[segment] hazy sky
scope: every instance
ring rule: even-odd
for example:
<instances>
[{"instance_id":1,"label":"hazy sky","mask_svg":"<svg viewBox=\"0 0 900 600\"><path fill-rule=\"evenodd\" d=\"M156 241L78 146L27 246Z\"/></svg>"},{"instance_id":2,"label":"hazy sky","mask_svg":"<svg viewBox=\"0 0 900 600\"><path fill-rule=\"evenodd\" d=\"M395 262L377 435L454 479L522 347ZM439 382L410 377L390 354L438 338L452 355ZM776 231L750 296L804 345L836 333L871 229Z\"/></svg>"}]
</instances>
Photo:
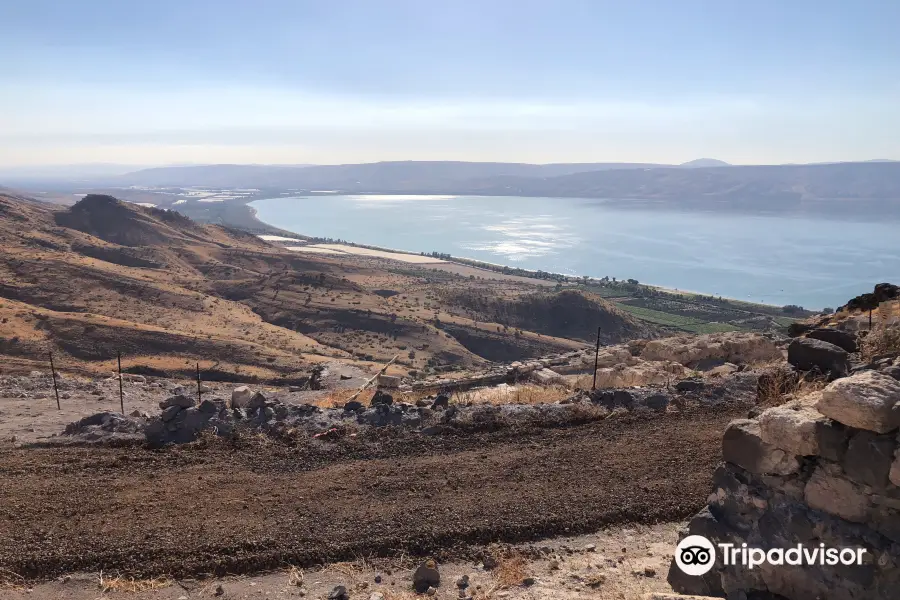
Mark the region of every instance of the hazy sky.
<instances>
[{"instance_id":1,"label":"hazy sky","mask_svg":"<svg viewBox=\"0 0 900 600\"><path fill-rule=\"evenodd\" d=\"M900 158L900 1L711 0L603 1L525 0L0 0L0 166L96 162L159 164L187 162L332 163L385 160L612 161L682 162L707 155L740 164Z\"/></svg>"}]
</instances>

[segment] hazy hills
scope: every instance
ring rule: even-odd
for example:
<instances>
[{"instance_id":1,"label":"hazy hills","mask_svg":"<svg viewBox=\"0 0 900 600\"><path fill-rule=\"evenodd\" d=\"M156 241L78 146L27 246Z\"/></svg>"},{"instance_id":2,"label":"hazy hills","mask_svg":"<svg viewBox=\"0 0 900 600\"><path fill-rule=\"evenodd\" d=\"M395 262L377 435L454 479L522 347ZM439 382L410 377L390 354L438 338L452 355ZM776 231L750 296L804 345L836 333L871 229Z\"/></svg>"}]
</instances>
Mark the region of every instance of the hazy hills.
<instances>
[{"instance_id":1,"label":"hazy hills","mask_svg":"<svg viewBox=\"0 0 900 600\"><path fill-rule=\"evenodd\" d=\"M663 200L693 203L732 203L751 202L781 206L792 206L817 201L852 200L862 202L900 201L900 163L879 161L806 165L731 166L713 159L700 159L680 166L631 163L574 163L539 165L516 163L422 162L418 161L299 167L294 166L220 165L147 169L118 177L117 184L165 187L201 186L309 191L325 190L352 193L410 193L511 195Z\"/></svg>"},{"instance_id":2,"label":"hazy hills","mask_svg":"<svg viewBox=\"0 0 900 600\"><path fill-rule=\"evenodd\" d=\"M430 186L446 188L468 181L494 177L517 177L536 178L555 177L584 172L618 169L639 169L663 166L649 163L567 163L541 165L521 163L462 162L453 161L397 161L359 164L306 166L256 165L212 165L181 167L163 167L141 170L118 177L120 182L132 185L187 187L194 186L316 189L383 191Z\"/></svg>"}]
</instances>

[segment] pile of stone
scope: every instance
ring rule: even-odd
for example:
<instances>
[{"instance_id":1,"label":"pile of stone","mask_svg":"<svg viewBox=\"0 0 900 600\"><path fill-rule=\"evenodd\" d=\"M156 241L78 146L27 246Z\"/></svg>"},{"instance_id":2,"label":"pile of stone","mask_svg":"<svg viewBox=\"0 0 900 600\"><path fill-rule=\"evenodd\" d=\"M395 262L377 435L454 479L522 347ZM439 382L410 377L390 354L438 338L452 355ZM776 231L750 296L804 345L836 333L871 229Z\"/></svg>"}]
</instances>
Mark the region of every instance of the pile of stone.
<instances>
[{"instance_id":1,"label":"pile of stone","mask_svg":"<svg viewBox=\"0 0 900 600\"><path fill-rule=\"evenodd\" d=\"M670 386L650 385L631 387L599 388L587 394L591 402L610 410L624 409L629 411L644 409L661 412L665 411L670 404L682 407L689 404L694 405L712 406L724 403L754 405L757 399L760 373L753 371L736 371L713 379L694 377L682 380Z\"/></svg>"},{"instance_id":2,"label":"pile of stone","mask_svg":"<svg viewBox=\"0 0 900 600\"><path fill-rule=\"evenodd\" d=\"M764 411L756 418L731 422L723 438L723 464L714 475L714 489L705 508L690 523L684 534L704 536L717 546L714 568L703 576L686 576L673 561L668 580L677 592L722 597L785 598L791 600L894 599L900 594L900 445L900 381L878 371L868 370L835 379L823 390ZM808 548L865 549L862 565L816 564L803 566L762 564L752 569L741 565L726 565L718 544L732 544L740 550L743 544L764 550L796 548L799 543Z\"/></svg>"},{"instance_id":3,"label":"pile of stone","mask_svg":"<svg viewBox=\"0 0 900 600\"><path fill-rule=\"evenodd\" d=\"M744 365L782 359L782 353L775 336L752 333L728 332L695 336L678 336L649 341L640 340L601 349L597 361L597 387L609 388L669 384L692 376L697 372L703 372L711 376L727 375L741 369ZM586 364L593 365L594 357L591 353L583 359Z\"/></svg>"},{"instance_id":4,"label":"pile of stone","mask_svg":"<svg viewBox=\"0 0 900 600\"><path fill-rule=\"evenodd\" d=\"M76 436L82 441L91 441L117 439L139 439L143 438L146 421L143 415L133 415L129 417L116 413L108 412L101 412L81 419L66 426L63 436Z\"/></svg>"}]
</instances>

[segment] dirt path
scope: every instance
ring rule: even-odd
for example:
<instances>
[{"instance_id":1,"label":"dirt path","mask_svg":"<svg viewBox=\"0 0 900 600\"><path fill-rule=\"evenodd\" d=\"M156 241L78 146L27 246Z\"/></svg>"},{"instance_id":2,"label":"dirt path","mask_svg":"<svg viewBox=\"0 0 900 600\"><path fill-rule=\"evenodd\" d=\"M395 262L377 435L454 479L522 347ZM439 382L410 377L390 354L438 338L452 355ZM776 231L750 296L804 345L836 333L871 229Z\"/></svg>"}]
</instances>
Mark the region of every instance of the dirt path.
<instances>
[{"instance_id":1,"label":"dirt path","mask_svg":"<svg viewBox=\"0 0 900 600\"><path fill-rule=\"evenodd\" d=\"M485 569L480 559L439 563L441 582L433 598L437 600L459 600L457 581L464 576L468 577L467 595L482 600L643 600L648 592L670 592L666 576L683 522L642 526L609 527L590 535L557 538L516 545L484 548L484 552L499 559L501 565L495 569ZM253 600L303 597L322 600L338 585L345 586L352 600L416 600L424 597L413 592L412 573L422 560L403 557L328 564L302 570L287 567L252 576L228 576L221 578L136 580L111 578L108 574L82 573L31 586L24 584L0 589L2 600L186 600L218 598L222 600Z\"/></svg>"},{"instance_id":2,"label":"dirt path","mask_svg":"<svg viewBox=\"0 0 900 600\"><path fill-rule=\"evenodd\" d=\"M720 407L715 410L657 416L626 416L571 428L507 430L479 434L426 436L412 432L378 430L334 443L310 441L293 446L256 438L232 444L217 441L153 452L142 448L37 448L0 451L0 568L31 578L48 578L69 572L101 570L139 576L248 573L291 564L309 565L370 555L435 554L441 557L462 556L466 544L525 540L592 531L605 524L628 522L646 523L684 519L705 502L712 472L719 460L721 434L727 422L746 409Z\"/></svg>"}]
</instances>

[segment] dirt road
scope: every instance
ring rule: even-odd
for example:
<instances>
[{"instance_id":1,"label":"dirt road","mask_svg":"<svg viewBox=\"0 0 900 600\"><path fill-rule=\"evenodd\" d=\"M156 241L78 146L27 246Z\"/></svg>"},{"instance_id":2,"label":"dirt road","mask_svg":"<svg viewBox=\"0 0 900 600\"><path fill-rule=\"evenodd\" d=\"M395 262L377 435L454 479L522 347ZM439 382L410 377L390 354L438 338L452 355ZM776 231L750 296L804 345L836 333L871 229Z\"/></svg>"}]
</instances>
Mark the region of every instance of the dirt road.
<instances>
[{"instance_id":1,"label":"dirt road","mask_svg":"<svg viewBox=\"0 0 900 600\"><path fill-rule=\"evenodd\" d=\"M704 504L712 473L719 460L721 434L727 422L747 409L722 407L689 413L654 416L631 415L568 428L507 429L494 432L428 436L408 431L375 430L334 442L304 441L291 445L257 437L233 442L214 441L156 451L137 447L0 449L0 568L37 580L77 571L102 571L140 576L246 573L291 564L308 565L369 555L432 554L442 557L465 554L466 544L524 540L591 531L605 524L628 522L647 523L685 518Z\"/></svg>"}]
</instances>

